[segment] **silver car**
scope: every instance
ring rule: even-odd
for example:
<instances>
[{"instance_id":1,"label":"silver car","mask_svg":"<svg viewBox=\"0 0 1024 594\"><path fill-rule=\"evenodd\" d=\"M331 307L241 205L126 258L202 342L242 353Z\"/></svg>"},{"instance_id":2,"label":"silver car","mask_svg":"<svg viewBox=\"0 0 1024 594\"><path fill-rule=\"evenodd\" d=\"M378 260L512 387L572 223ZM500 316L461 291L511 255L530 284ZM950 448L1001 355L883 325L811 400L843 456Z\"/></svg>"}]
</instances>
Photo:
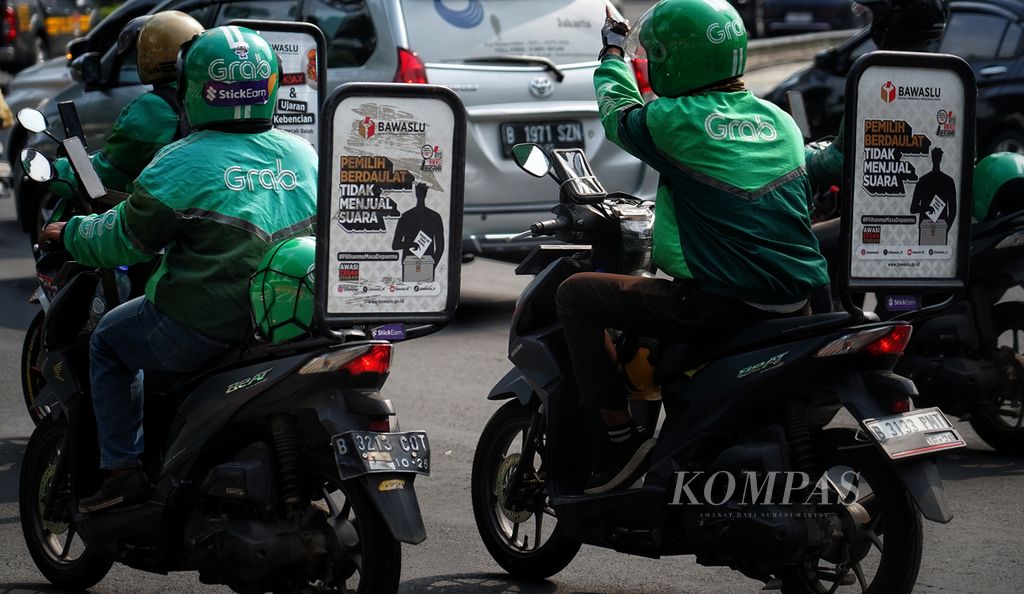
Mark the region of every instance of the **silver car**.
<instances>
[{"instance_id":1,"label":"silver car","mask_svg":"<svg viewBox=\"0 0 1024 594\"><path fill-rule=\"evenodd\" d=\"M459 94L467 109L468 123L463 254L478 255L514 260L521 258L532 245L531 240L505 241L545 216L556 200L548 183L523 176L511 158L510 148L518 142L534 142L545 146L583 147L606 187L650 198L656 190L656 176L651 170L607 141L600 124L592 83L607 0L475 0L465 1L439 0L167 0L152 11L172 8L189 12L207 27L238 18L308 21L321 27L328 42L327 79L331 87L352 81L429 83L447 86ZM90 147L99 147L124 104L148 88L138 84L133 64L115 64L113 49L107 49L102 61L102 80L89 85L79 82L68 87L45 106L51 121L57 121L56 103L70 99L77 103ZM46 143L37 136L32 143Z\"/></svg>"}]
</instances>

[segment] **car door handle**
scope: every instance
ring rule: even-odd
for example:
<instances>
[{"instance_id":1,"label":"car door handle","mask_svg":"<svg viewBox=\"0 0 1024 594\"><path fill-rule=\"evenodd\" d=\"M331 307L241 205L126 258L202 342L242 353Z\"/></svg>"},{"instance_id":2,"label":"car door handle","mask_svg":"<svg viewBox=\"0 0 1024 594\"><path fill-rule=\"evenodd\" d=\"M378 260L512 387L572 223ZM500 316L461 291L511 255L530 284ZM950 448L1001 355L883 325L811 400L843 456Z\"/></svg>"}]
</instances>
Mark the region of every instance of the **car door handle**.
<instances>
[{"instance_id":1,"label":"car door handle","mask_svg":"<svg viewBox=\"0 0 1024 594\"><path fill-rule=\"evenodd\" d=\"M991 66L983 68L979 71L979 75L984 77L988 77L1007 74L1008 69L1004 66Z\"/></svg>"}]
</instances>

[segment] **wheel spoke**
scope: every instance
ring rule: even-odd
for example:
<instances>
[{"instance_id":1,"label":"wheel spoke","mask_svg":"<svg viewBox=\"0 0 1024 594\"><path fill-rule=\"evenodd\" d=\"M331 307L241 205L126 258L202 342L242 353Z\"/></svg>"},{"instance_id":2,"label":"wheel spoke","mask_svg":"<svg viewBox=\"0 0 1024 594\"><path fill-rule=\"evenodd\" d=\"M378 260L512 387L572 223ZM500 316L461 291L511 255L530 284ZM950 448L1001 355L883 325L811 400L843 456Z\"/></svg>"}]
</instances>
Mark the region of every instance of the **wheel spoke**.
<instances>
[{"instance_id":1,"label":"wheel spoke","mask_svg":"<svg viewBox=\"0 0 1024 594\"><path fill-rule=\"evenodd\" d=\"M69 525L66 538L59 556L60 560L66 560L69 553L71 544L76 534L76 530L73 524Z\"/></svg>"},{"instance_id":2,"label":"wheel spoke","mask_svg":"<svg viewBox=\"0 0 1024 594\"><path fill-rule=\"evenodd\" d=\"M520 524L518 523L513 523L513 528L509 540L512 545L515 546L518 544L518 536Z\"/></svg>"},{"instance_id":3,"label":"wheel spoke","mask_svg":"<svg viewBox=\"0 0 1024 594\"><path fill-rule=\"evenodd\" d=\"M857 562L853 564L852 568L856 576L862 592L866 592L868 587L860 562Z\"/></svg>"},{"instance_id":4,"label":"wheel spoke","mask_svg":"<svg viewBox=\"0 0 1024 594\"><path fill-rule=\"evenodd\" d=\"M883 549L883 545L878 535L874 531L870 531L865 534L875 548L876 547L879 551L884 553Z\"/></svg>"},{"instance_id":5,"label":"wheel spoke","mask_svg":"<svg viewBox=\"0 0 1024 594\"><path fill-rule=\"evenodd\" d=\"M535 528L534 551L538 548L541 541L542 535L542 530L544 514L542 513L534 513L535 521Z\"/></svg>"}]
</instances>

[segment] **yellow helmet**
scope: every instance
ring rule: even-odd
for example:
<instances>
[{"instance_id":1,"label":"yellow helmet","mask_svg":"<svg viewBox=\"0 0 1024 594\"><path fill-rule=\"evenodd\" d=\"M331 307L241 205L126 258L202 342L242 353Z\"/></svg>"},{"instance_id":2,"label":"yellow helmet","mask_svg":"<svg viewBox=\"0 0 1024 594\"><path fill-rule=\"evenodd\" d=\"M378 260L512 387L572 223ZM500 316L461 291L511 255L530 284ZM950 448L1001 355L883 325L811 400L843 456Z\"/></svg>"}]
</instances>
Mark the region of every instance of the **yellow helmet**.
<instances>
[{"instance_id":1,"label":"yellow helmet","mask_svg":"<svg viewBox=\"0 0 1024 594\"><path fill-rule=\"evenodd\" d=\"M192 17L180 11L171 10L157 13L145 23L139 33L137 48L137 61L140 78L143 83L150 84L174 80L176 76L176 63L179 50L182 44L204 31L204 27Z\"/></svg>"}]
</instances>

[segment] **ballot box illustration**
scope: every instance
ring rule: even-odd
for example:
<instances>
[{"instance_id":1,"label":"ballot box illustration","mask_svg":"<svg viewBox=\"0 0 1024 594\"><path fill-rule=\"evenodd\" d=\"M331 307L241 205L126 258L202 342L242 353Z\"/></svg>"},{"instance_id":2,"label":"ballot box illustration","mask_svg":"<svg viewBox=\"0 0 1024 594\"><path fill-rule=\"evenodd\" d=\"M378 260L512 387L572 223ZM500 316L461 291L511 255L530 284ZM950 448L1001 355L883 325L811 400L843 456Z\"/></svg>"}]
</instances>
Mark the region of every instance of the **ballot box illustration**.
<instances>
[{"instance_id":1,"label":"ballot box illustration","mask_svg":"<svg viewBox=\"0 0 1024 594\"><path fill-rule=\"evenodd\" d=\"M919 230L919 246L943 246L947 245L948 226L945 220L940 219L935 221L926 220L921 222Z\"/></svg>"},{"instance_id":2,"label":"ballot box illustration","mask_svg":"<svg viewBox=\"0 0 1024 594\"><path fill-rule=\"evenodd\" d=\"M411 255L405 258L403 262L403 275L402 280L405 282L434 282L434 259L430 256L418 257Z\"/></svg>"}]
</instances>

